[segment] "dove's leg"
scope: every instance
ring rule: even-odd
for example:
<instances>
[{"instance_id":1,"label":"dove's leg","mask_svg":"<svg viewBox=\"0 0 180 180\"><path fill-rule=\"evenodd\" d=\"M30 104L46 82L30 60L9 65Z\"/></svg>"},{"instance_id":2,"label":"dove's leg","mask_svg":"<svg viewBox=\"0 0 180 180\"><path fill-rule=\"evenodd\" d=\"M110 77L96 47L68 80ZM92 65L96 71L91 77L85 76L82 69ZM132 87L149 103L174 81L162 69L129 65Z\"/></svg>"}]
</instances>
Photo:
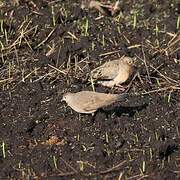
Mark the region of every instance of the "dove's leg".
<instances>
[{"instance_id":1,"label":"dove's leg","mask_svg":"<svg viewBox=\"0 0 180 180\"><path fill-rule=\"evenodd\" d=\"M119 82L116 83L114 80L109 80L111 81L98 81L98 84L102 84L100 85L111 88L116 87L119 89L117 90L124 91L125 89L125 87L119 84Z\"/></svg>"}]
</instances>

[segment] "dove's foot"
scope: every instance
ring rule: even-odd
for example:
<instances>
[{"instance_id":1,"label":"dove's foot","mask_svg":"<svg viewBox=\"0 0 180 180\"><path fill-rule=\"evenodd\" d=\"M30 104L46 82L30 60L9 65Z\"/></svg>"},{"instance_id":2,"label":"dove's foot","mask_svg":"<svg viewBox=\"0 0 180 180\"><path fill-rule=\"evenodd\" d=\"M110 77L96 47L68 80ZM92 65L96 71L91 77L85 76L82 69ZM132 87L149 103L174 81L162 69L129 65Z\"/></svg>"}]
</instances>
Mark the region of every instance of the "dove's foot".
<instances>
[{"instance_id":1,"label":"dove's foot","mask_svg":"<svg viewBox=\"0 0 180 180\"><path fill-rule=\"evenodd\" d=\"M119 91L120 91L124 92L126 89L127 88L123 86L118 84L118 85L115 86L115 88Z\"/></svg>"}]
</instances>

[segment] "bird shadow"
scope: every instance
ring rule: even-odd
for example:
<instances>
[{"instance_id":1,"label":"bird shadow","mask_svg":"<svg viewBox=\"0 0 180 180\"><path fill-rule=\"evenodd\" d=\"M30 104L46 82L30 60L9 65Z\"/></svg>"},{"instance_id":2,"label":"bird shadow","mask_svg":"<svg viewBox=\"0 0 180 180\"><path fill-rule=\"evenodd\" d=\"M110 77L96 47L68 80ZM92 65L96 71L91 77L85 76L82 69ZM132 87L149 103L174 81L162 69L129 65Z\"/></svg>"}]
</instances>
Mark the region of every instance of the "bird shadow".
<instances>
[{"instance_id":1,"label":"bird shadow","mask_svg":"<svg viewBox=\"0 0 180 180\"><path fill-rule=\"evenodd\" d=\"M120 117L123 115L121 114L125 114L129 116L129 117L133 117L137 111L138 112L139 112L146 108L148 105L147 103L142 105L130 107L120 106L114 107L114 108L109 110L99 109L95 115L95 117L97 113L104 113L106 116L106 118L110 117L113 114L115 114L115 116Z\"/></svg>"}]
</instances>

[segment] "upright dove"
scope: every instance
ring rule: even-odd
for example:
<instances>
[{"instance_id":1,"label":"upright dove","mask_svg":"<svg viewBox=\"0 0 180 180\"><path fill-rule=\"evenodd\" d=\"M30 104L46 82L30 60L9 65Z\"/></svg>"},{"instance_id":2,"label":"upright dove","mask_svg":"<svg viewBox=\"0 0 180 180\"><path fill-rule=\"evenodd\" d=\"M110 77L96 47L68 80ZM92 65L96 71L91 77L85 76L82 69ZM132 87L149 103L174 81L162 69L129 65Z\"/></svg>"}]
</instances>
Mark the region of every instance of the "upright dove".
<instances>
[{"instance_id":1,"label":"upright dove","mask_svg":"<svg viewBox=\"0 0 180 180\"><path fill-rule=\"evenodd\" d=\"M96 92L90 91L79 91L81 92L73 93L65 93L63 96L62 101L66 101L66 102L71 108L77 112L82 113L89 114L94 113L98 109L111 104L118 101L124 101L127 96L127 94L126 93L122 94L109 94Z\"/></svg>"},{"instance_id":2,"label":"upright dove","mask_svg":"<svg viewBox=\"0 0 180 180\"><path fill-rule=\"evenodd\" d=\"M133 71L133 59L129 57L121 57L123 58L113 60L108 62L107 62L91 71L90 75L92 79L98 80L97 81L97 83L102 85L108 87L118 86L128 80L131 75Z\"/></svg>"}]
</instances>

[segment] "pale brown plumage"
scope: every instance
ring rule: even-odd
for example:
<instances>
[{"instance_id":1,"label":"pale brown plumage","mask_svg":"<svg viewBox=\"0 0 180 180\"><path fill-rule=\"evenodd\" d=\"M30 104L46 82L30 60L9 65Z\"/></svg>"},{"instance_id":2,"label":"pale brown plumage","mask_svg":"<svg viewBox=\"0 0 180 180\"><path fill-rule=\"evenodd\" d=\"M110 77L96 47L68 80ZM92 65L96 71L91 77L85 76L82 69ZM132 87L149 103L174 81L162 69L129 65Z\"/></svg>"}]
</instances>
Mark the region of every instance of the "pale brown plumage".
<instances>
[{"instance_id":1,"label":"pale brown plumage","mask_svg":"<svg viewBox=\"0 0 180 180\"><path fill-rule=\"evenodd\" d=\"M96 82L104 86L110 87L117 86L123 83L128 80L128 79L131 75L133 71L133 59L129 57L122 57L122 58L114 60L107 62L91 71L90 75L92 79L94 79L98 81Z\"/></svg>"},{"instance_id":2,"label":"pale brown plumage","mask_svg":"<svg viewBox=\"0 0 180 180\"><path fill-rule=\"evenodd\" d=\"M81 92L73 93L68 93L64 94L62 100L66 102L71 108L77 112L82 113L88 114L93 113L98 109L105 106L109 105L117 101L123 101L127 95L128 94L109 94L96 92L90 91L79 91Z\"/></svg>"},{"instance_id":3,"label":"pale brown plumage","mask_svg":"<svg viewBox=\"0 0 180 180\"><path fill-rule=\"evenodd\" d=\"M119 1L115 1L117 2L113 4L114 3L102 2L101 2L93 0L83 0L81 4L81 8L84 9L86 8L90 9L94 9L98 10L101 14L106 15L110 15L112 16L116 14L119 10Z\"/></svg>"}]
</instances>

